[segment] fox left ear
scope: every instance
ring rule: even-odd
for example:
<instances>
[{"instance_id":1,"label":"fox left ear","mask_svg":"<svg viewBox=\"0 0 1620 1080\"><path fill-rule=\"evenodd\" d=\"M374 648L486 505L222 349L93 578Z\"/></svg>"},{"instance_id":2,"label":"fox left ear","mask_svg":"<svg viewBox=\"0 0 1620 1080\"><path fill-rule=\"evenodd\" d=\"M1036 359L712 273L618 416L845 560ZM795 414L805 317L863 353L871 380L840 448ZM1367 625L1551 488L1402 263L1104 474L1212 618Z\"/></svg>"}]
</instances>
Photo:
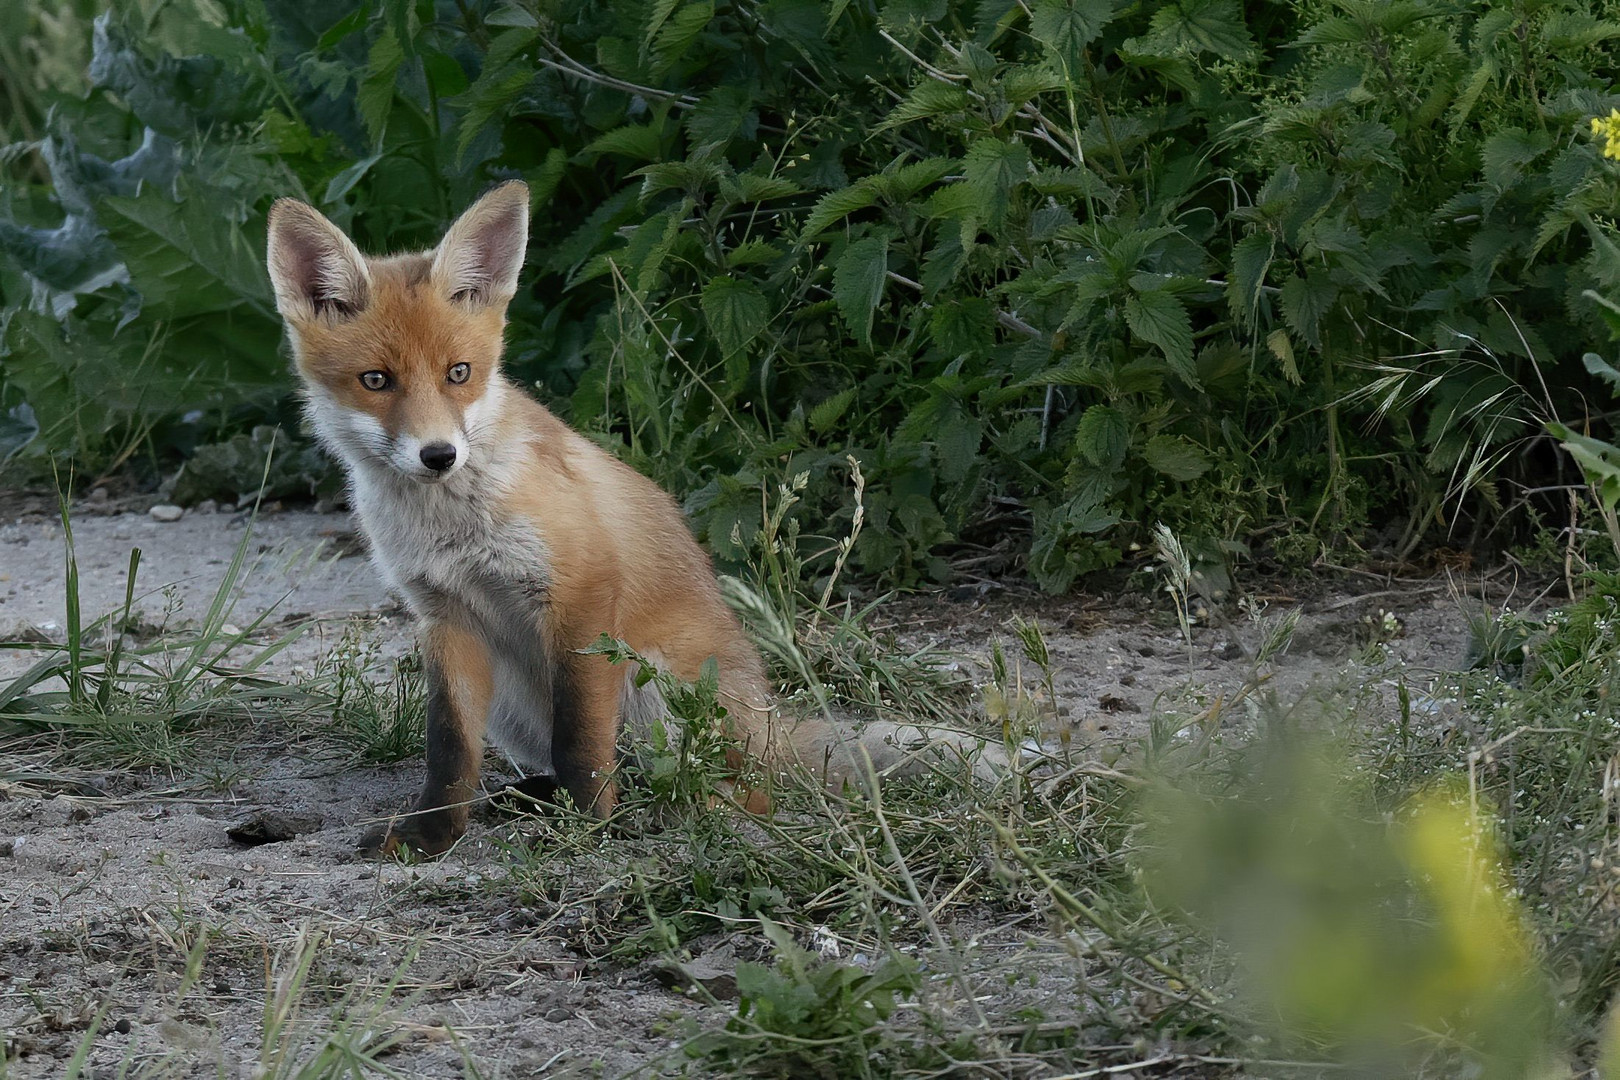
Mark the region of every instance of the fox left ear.
<instances>
[{"instance_id":1,"label":"fox left ear","mask_svg":"<svg viewBox=\"0 0 1620 1080\"><path fill-rule=\"evenodd\" d=\"M434 253L430 277L449 299L475 306L505 305L515 293L528 242L529 188L521 181L508 181L485 194L454 222Z\"/></svg>"}]
</instances>

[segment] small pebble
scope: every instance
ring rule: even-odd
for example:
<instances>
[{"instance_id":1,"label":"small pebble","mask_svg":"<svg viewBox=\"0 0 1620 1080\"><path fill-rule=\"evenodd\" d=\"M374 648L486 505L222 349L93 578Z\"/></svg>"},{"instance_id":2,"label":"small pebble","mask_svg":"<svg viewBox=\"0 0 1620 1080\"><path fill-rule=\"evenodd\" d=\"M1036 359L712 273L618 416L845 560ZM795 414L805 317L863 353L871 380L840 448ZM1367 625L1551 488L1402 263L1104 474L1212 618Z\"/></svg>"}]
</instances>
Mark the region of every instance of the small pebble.
<instances>
[{"instance_id":1,"label":"small pebble","mask_svg":"<svg viewBox=\"0 0 1620 1080\"><path fill-rule=\"evenodd\" d=\"M119 1034L125 1035L129 1034L132 1028L131 1022L127 1018L118 1020L115 1026L114 1030Z\"/></svg>"},{"instance_id":2,"label":"small pebble","mask_svg":"<svg viewBox=\"0 0 1620 1080\"><path fill-rule=\"evenodd\" d=\"M222 513L234 513L238 506L232 502L219 503L218 510Z\"/></svg>"},{"instance_id":3,"label":"small pebble","mask_svg":"<svg viewBox=\"0 0 1620 1080\"><path fill-rule=\"evenodd\" d=\"M0 857L10 857L14 855L14 841L11 839L0 840Z\"/></svg>"},{"instance_id":4,"label":"small pebble","mask_svg":"<svg viewBox=\"0 0 1620 1080\"><path fill-rule=\"evenodd\" d=\"M204 515L208 515L216 513L219 507L216 501L212 499L206 499L196 504L194 509L197 514Z\"/></svg>"},{"instance_id":5,"label":"small pebble","mask_svg":"<svg viewBox=\"0 0 1620 1080\"><path fill-rule=\"evenodd\" d=\"M85 501L90 504L101 504L109 501L109 493L107 488L103 486L98 486L89 493Z\"/></svg>"},{"instance_id":6,"label":"small pebble","mask_svg":"<svg viewBox=\"0 0 1620 1080\"><path fill-rule=\"evenodd\" d=\"M149 513L150 517L159 522L175 522L181 519L185 512L183 508L170 504L158 504L150 508Z\"/></svg>"}]
</instances>

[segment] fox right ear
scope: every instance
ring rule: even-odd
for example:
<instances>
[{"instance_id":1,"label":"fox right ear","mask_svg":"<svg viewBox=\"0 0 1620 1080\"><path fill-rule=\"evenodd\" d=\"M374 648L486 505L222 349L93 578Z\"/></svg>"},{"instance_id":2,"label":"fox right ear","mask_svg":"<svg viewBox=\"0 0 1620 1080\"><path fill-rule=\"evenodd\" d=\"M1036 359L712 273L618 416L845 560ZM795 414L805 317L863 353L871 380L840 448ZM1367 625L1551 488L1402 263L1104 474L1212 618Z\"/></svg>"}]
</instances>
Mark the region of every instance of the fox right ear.
<instances>
[{"instance_id":1,"label":"fox right ear","mask_svg":"<svg viewBox=\"0 0 1620 1080\"><path fill-rule=\"evenodd\" d=\"M370 279L364 258L350 239L314 208L292 199L279 199L271 207L268 222L268 268L280 313L288 320L308 321L330 314L341 317L354 315L366 306L370 293Z\"/></svg>"}]
</instances>

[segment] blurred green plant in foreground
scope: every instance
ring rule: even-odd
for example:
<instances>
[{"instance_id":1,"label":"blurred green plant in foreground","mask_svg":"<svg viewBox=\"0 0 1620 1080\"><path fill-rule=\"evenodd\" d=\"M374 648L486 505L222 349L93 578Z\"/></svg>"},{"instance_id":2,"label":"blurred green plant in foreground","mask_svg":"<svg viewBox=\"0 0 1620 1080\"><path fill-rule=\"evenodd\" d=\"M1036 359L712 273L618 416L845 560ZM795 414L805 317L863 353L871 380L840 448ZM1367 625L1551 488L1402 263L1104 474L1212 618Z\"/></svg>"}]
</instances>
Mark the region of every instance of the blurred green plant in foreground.
<instances>
[{"instance_id":1,"label":"blurred green plant in foreground","mask_svg":"<svg viewBox=\"0 0 1620 1080\"><path fill-rule=\"evenodd\" d=\"M1378 813L1361 784L1345 771L1344 751L1302 737L1265 740L1241 754L1232 774L1190 790L1167 782L1157 787L1145 810L1150 831L1143 863L1148 893L1217 937L1240 976L1242 1011L1285 1052L1331 1055L1369 1076L1415 1075L1436 1052L1460 1047L1481 1063L1484 1077L1563 1076L1550 982L1543 973L1489 814L1472 805L1463 787L1442 780L1392 812Z\"/></svg>"}]
</instances>

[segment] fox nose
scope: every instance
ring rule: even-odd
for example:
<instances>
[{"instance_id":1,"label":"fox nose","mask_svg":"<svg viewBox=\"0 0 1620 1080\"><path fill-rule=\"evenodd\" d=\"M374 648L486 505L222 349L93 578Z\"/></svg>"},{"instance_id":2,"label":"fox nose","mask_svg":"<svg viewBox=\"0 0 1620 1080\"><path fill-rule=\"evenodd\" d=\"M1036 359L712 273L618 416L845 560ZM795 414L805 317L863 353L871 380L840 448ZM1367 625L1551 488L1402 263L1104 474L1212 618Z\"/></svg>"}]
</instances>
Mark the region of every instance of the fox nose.
<instances>
[{"instance_id":1,"label":"fox nose","mask_svg":"<svg viewBox=\"0 0 1620 1080\"><path fill-rule=\"evenodd\" d=\"M428 444L422 447L419 455L423 465L436 472L442 472L454 465L457 457L457 450L452 444L440 442Z\"/></svg>"}]
</instances>

